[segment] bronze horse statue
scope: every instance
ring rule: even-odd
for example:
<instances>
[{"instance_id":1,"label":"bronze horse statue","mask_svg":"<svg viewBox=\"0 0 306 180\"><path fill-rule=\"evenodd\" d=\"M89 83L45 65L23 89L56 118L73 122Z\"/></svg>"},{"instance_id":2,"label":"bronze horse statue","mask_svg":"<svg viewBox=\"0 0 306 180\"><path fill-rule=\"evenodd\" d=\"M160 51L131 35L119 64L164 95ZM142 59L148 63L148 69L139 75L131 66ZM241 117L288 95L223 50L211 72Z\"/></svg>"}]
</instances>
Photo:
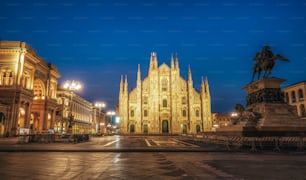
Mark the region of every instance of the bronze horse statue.
<instances>
[{"instance_id":1,"label":"bronze horse statue","mask_svg":"<svg viewBox=\"0 0 306 180\"><path fill-rule=\"evenodd\" d=\"M270 75L275 64L275 60L289 61L288 59L278 54L274 55L269 46L264 46L261 52L258 52L253 59L253 60L257 62L254 65L253 70L252 81L254 81L254 78L257 72L258 76L258 80L259 80L261 76L261 72L264 71L263 79L269 76Z\"/></svg>"}]
</instances>

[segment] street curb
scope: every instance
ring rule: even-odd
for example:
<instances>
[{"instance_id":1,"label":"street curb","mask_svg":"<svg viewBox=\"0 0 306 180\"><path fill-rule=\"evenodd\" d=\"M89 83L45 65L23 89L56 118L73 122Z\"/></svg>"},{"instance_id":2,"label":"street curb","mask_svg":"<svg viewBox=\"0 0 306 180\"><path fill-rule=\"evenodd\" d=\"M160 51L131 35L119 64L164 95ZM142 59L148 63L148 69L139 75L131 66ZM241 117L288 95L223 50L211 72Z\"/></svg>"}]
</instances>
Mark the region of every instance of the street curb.
<instances>
[{"instance_id":1,"label":"street curb","mask_svg":"<svg viewBox=\"0 0 306 180\"><path fill-rule=\"evenodd\" d=\"M124 152L132 152L130 153L137 152L175 152L195 152L193 153L202 152L246 152L244 151L236 151L220 150L216 150L196 149L0 149L0 152L111 152L117 153Z\"/></svg>"}]
</instances>

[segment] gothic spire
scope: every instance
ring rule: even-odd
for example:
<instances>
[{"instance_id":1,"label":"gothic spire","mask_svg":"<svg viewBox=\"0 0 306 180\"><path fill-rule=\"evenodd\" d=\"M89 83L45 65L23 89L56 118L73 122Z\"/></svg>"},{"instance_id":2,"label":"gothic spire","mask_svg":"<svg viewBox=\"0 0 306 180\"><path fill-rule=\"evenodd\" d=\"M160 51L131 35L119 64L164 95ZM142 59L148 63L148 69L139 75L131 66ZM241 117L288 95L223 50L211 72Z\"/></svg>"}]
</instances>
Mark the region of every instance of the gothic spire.
<instances>
[{"instance_id":1,"label":"gothic spire","mask_svg":"<svg viewBox=\"0 0 306 180\"><path fill-rule=\"evenodd\" d=\"M175 66L176 64L176 69L179 69L179 65L178 56L176 52L176 59Z\"/></svg>"},{"instance_id":2,"label":"gothic spire","mask_svg":"<svg viewBox=\"0 0 306 180\"><path fill-rule=\"evenodd\" d=\"M138 68L137 77L137 81L141 81L141 77L140 64L138 64Z\"/></svg>"},{"instance_id":3,"label":"gothic spire","mask_svg":"<svg viewBox=\"0 0 306 180\"><path fill-rule=\"evenodd\" d=\"M149 71L150 71L157 68L157 59L156 52L151 52L150 61Z\"/></svg>"},{"instance_id":4,"label":"gothic spire","mask_svg":"<svg viewBox=\"0 0 306 180\"><path fill-rule=\"evenodd\" d=\"M201 91L204 91L205 93L205 84L203 76L201 78Z\"/></svg>"},{"instance_id":5,"label":"gothic spire","mask_svg":"<svg viewBox=\"0 0 306 180\"><path fill-rule=\"evenodd\" d=\"M125 92L128 92L128 86L127 75L125 75L124 89Z\"/></svg>"},{"instance_id":6,"label":"gothic spire","mask_svg":"<svg viewBox=\"0 0 306 180\"><path fill-rule=\"evenodd\" d=\"M205 78L205 87L207 95L210 96L209 85L207 75Z\"/></svg>"},{"instance_id":7,"label":"gothic spire","mask_svg":"<svg viewBox=\"0 0 306 180\"><path fill-rule=\"evenodd\" d=\"M171 55L171 69L175 68L174 67L174 58L172 53Z\"/></svg>"},{"instance_id":8,"label":"gothic spire","mask_svg":"<svg viewBox=\"0 0 306 180\"><path fill-rule=\"evenodd\" d=\"M191 72L190 65L188 65L188 81L191 82L192 82L192 76Z\"/></svg>"}]
</instances>

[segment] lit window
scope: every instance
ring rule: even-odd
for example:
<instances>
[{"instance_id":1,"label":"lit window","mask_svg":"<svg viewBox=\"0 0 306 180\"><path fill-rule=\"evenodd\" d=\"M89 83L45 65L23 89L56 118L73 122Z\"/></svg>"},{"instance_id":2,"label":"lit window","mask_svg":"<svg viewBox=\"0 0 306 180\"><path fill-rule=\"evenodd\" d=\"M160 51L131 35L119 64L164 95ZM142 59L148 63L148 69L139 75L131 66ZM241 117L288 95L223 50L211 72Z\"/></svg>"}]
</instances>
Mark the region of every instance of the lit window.
<instances>
[{"instance_id":1,"label":"lit window","mask_svg":"<svg viewBox=\"0 0 306 180\"><path fill-rule=\"evenodd\" d=\"M291 93L291 97L292 103L296 102L296 98L295 91L292 91Z\"/></svg>"},{"instance_id":2,"label":"lit window","mask_svg":"<svg viewBox=\"0 0 306 180\"><path fill-rule=\"evenodd\" d=\"M168 83L166 79L163 79L162 82L162 86L161 84L162 90L163 91L167 91L167 89Z\"/></svg>"},{"instance_id":3,"label":"lit window","mask_svg":"<svg viewBox=\"0 0 306 180\"><path fill-rule=\"evenodd\" d=\"M196 117L199 117L199 110L196 110Z\"/></svg>"},{"instance_id":4,"label":"lit window","mask_svg":"<svg viewBox=\"0 0 306 180\"><path fill-rule=\"evenodd\" d=\"M183 117L186 117L186 110L183 110L182 113Z\"/></svg>"},{"instance_id":5,"label":"lit window","mask_svg":"<svg viewBox=\"0 0 306 180\"><path fill-rule=\"evenodd\" d=\"M303 90L301 89L298 90L299 101L303 101L304 99L303 94Z\"/></svg>"},{"instance_id":6,"label":"lit window","mask_svg":"<svg viewBox=\"0 0 306 180\"><path fill-rule=\"evenodd\" d=\"M187 102L186 97L182 97L182 104L186 104Z\"/></svg>"},{"instance_id":7,"label":"lit window","mask_svg":"<svg viewBox=\"0 0 306 180\"><path fill-rule=\"evenodd\" d=\"M131 117L134 117L134 110L131 110Z\"/></svg>"},{"instance_id":8,"label":"lit window","mask_svg":"<svg viewBox=\"0 0 306 180\"><path fill-rule=\"evenodd\" d=\"M144 117L147 117L147 110L144 110Z\"/></svg>"},{"instance_id":9,"label":"lit window","mask_svg":"<svg viewBox=\"0 0 306 180\"><path fill-rule=\"evenodd\" d=\"M143 100L143 104L148 104L148 97L144 97Z\"/></svg>"},{"instance_id":10,"label":"lit window","mask_svg":"<svg viewBox=\"0 0 306 180\"><path fill-rule=\"evenodd\" d=\"M163 99L163 107L167 107L167 100L165 99Z\"/></svg>"}]
</instances>

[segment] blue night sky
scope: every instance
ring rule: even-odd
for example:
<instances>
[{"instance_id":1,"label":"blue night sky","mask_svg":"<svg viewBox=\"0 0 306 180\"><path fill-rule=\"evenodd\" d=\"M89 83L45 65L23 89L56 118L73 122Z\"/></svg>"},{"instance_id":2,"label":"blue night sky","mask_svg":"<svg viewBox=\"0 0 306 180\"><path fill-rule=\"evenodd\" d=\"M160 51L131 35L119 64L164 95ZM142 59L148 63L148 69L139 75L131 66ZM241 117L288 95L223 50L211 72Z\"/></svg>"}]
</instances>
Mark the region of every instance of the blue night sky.
<instances>
[{"instance_id":1,"label":"blue night sky","mask_svg":"<svg viewBox=\"0 0 306 180\"><path fill-rule=\"evenodd\" d=\"M178 53L181 72L181 77L187 78L188 63L190 64L195 88L200 88L201 76L207 76L210 84L213 112L231 112L236 103L245 103L245 93L241 88L250 82L253 63L252 57L266 44L270 45L273 52L284 56L290 59L289 63L278 61L271 76L287 79L283 86L289 85L299 81L306 80L305 72L306 62L306 1L273 0L269 1L203 1L199 0L181 1L176 0L170 1L153 0L149 1L98 1L90 0L86 2L78 0L70 1L30 1L0 0L0 39L24 41L31 45L41 57L57 66L61 75L60 83L72 79L79 80L84 84L84 88L79 94L92 102L99 101L105 101L109 109L114 109L118 98L120 74L128 74L129 89L135 87L137 64L141 64L142 77L146 77L151 52L156 50L159 64L164 62L169 65L171 53Z\"/></svg>"}]
</instances>

